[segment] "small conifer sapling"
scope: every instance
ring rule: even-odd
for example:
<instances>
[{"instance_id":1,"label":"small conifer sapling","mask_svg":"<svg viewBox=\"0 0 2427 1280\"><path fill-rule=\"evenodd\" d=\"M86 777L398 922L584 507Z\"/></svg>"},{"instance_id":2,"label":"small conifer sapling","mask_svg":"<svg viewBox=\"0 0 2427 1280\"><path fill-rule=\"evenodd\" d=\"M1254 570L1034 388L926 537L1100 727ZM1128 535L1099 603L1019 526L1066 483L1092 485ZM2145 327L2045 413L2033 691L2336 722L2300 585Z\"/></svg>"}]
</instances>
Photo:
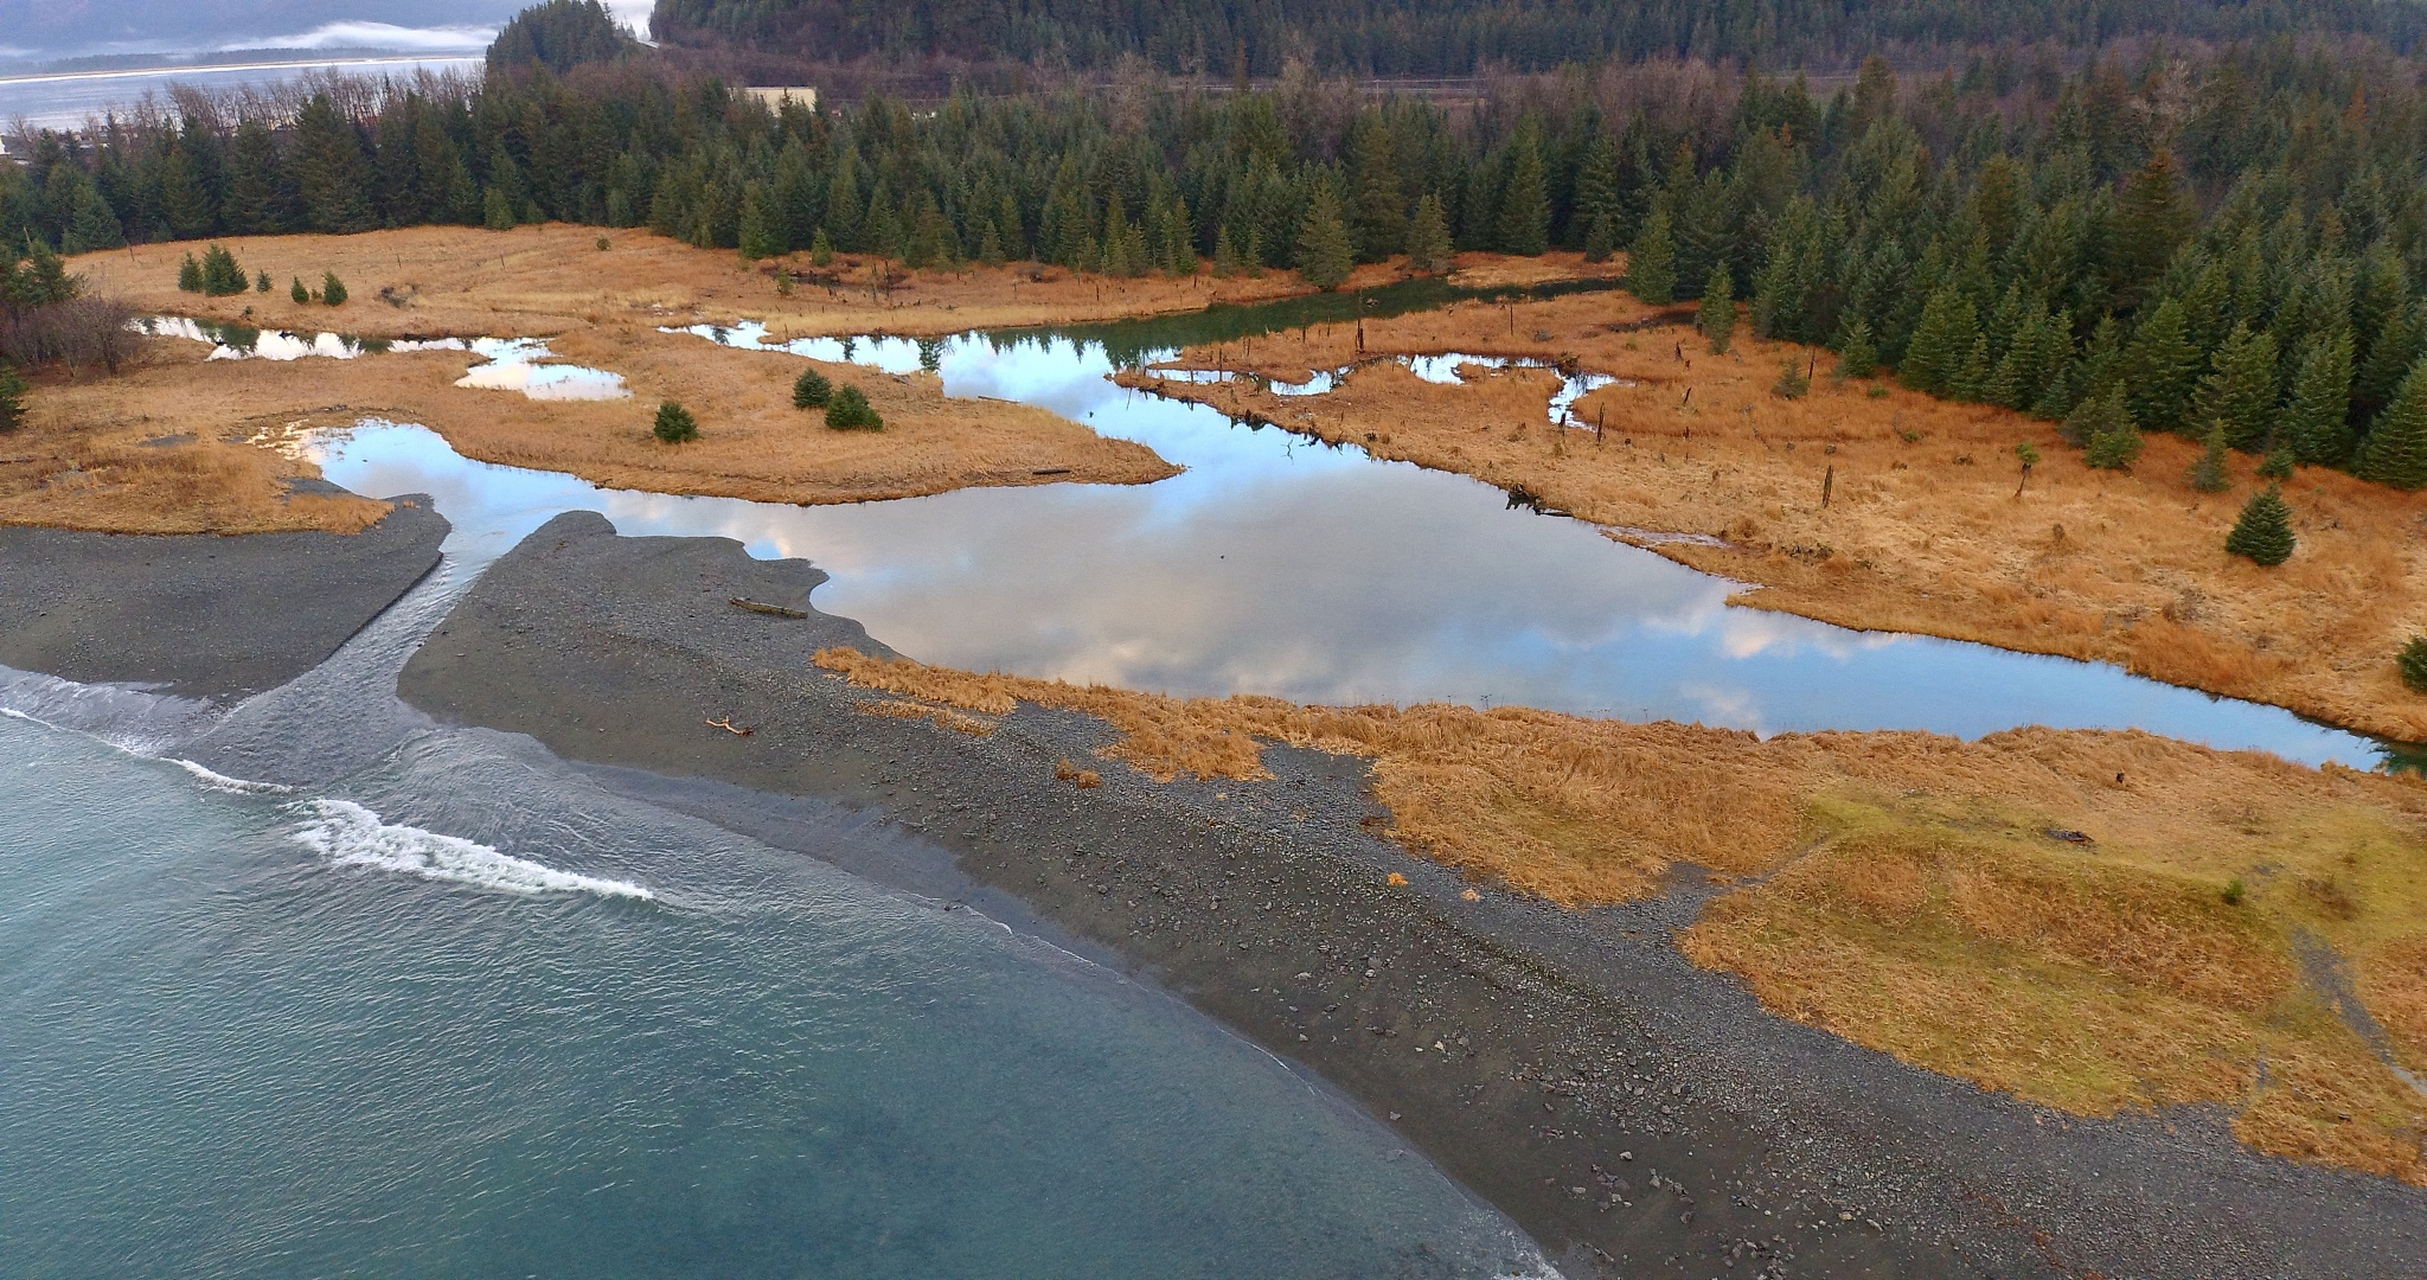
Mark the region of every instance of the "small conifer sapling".
<instances>
[{"instance_id":1,"label":"small conifer sapling","mask_svg":"<svg viewBox=\"0 0 2427 1280\"><path fill-rule=\"evenodd\" d=\"M653 434L660 442L670 445L677 445L696 439L699 433L696 421L692 414L676 401L662 401L654 421Z\"/></svg>"},{"instance_id":2,"label":"small conifer sapling","mask_svg":"<svg viewBox=\"0 0 2427 1280\"><path fill-rule=\"evenodd\" d=\"M794 384L793 393L793 406L802 410L827 405L833 393L832 383L824 375L813 368L803 371Z\"/></svg>"},{"instance_id":3,"label":"small conifer sapling","mask_svg":"<svg viewBox=\"0 0 2427 1280\"><path fill-rule=\"evenodd\" d=\"M2269 568L2281 564L2294 552L2295 538L2290 523L2290 510L2277 486L2272 486L2253 496L2245 507L2226 541L2227 553L2244 557Z\"/></svg>"},{"instance_id":4,"label":"small conifer sapling","mask_svg":"<svg viewBox=\"0 0 2427 1280\"><path fill-rule=\"evenodd\" d=\"M2415 693L2427 694L2427 636L2415 636L2401 648L2397 657L2397 667L2404 684Z\"/></svg>"}]
</instances>

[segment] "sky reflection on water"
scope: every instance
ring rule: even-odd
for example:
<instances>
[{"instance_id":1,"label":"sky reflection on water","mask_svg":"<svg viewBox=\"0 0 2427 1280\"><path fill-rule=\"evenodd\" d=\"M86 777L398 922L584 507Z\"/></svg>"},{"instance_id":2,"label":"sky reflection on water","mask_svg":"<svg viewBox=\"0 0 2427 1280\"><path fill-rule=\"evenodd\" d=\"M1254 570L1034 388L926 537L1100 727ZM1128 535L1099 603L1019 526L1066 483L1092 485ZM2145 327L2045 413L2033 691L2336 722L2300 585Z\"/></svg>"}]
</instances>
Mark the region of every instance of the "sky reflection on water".
<instances>
[{"instance_id":1,"label":"sky reflection on water","mask_svg":"<svg viewBox=\"0 0 2427 1280\"><path fill-rule=\"evenodd\" d=\"M1187 471L1151 486L1045 485L846 506L802 507L600 490L571 477L466 462L422 428L381 426L323 446L330 479L375 494L430 491L459 530L450 550L483 562L562 509L598 509L628 535L725 535L758 557L805 557L834 576L817 594L817 607L861 620L878 639L926 662L1185 694L1262 693L1320 703L1452 701L1779 731L1918 727L1969 737L2020 725L2142 728L2223 747L2262 747L2296 760L2374 766L2379 752L2367 739L2307 723L2280 709L2222 699L2133 677L2117 668L1925 638L1861 632L1725 604L1735 585L1610 540L1584 522L1508 509L1502 493L1476 481L1232 424L1212 410L1135 393L1110 383L1105 354L1056 339L1006 345L969 336L945 341L856 340L849 358L888 371L937 365L950 393L1033 403L1153 448ZM802 354L844 359L839 340L795 343ZM722 335L739 346L757 340L748 328Z\"/></svg>"}]
</instances>

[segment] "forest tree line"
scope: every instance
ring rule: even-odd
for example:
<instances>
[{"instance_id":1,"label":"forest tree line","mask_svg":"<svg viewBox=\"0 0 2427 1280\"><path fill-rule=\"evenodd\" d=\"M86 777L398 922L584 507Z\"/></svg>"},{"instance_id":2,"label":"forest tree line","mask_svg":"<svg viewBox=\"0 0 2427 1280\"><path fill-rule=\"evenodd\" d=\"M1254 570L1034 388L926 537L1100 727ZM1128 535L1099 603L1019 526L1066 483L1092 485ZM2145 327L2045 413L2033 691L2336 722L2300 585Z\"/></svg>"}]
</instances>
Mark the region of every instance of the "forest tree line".
<instances>
[{"instance_id":1,"label":"forest tree line","mask_svg":"<svg viewBox=\"0 0 2427 1280\"><path fill-rule=\"evenodd\" d=\"M878 254L914 265L1033 259L1104 272L1307 266L1328 255L1376 261L1431 241L1515 253L1632 250L1634 287L1653 300L1692 299L1715 281L1749 303L1757 332L1839 348L1857 371L1879 363L1922 389L2074 422L2076 434L2224 428L2231 444L2427 484L2427 434L2415 465L2372 463L2369 441L2427 348L2427 104L2409 61L2272 40L2204 57L2097 61L2069 77L2006 76L1993 64L1904 84L1876 60L1847 88L1818 97L1803 82L1678 63L1517 80L1474 109L1360 96L1351 86L1301 76L1273 92L1210 95L1178 84L947 101L929 113L878 97L844 110L770 112L712 79L675 77L641 59L406 87L346 103L318 94L291 116L113 122L96 133L32 138L26 167L0 167L0 234L78 251L143 240L455 222L504 228L541 219L642 227L756 259L809 248Z\"/></svg>"},{"instance_id":2,"label":"forest tree line","mask_svg":"<svg viewBox=\"0 0 2427 1280\"><path fill-rule=\"evenodd\" d=\"M2243 41L2293 33L2373 36L2407 53L2427 30L2427 9L2410 0L1977 0L1955 5L1931 0L1617 0L1356 0L1319 4L1221 0L1176 4L1131 0L658 0L652 26L660 40L790 54L810 63L929 58L1107 67L1132 56L1172 74L1272 76L1294 58L1331 72L1381 76L1468 75L1491 67L1534 71L1605 59L1692 58L1804 67L1851 66L1883 50L1928 57L2001 42L2095 49L2119 38L2148 34L2200 41Z\"/></svg>"}]
</instances>

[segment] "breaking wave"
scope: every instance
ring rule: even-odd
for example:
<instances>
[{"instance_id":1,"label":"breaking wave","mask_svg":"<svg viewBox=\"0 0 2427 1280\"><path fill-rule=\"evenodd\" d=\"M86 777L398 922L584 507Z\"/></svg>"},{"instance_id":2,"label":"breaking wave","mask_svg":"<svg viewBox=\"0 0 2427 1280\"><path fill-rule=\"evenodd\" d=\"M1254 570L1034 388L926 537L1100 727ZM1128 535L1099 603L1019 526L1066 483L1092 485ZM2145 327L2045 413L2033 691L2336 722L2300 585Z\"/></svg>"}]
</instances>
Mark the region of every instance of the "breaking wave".
<instances>
[{"instance_id":1,"label":"breaking wave","mask_svg":"<svg viewBox=\"0 0 2427 1280\"><path fill-rule=\"evenodd\" d=\"M298 803L298 808L313 815L296 829L294 839L342 867L362 867L403 872L431 879L518 893L585 892L601 896L652 900L656 896L645 887L625 881L580 875L507 855L483 844L406 825L385 823L376 812L350 801L323 798Z\"/></svg>"},{"instance_id":2,"label":"breaking wave","mask_svg":"<svg viewBox=\"0 0 2427 1280\"><path fill-rule=\"evenodd\" d=\"M284 794L292 791L291 786L236 778L218 773L192 760L172 757L170 761L201 781L204 786L212 790L238 794Z\"/></svg>"}]
</instances>

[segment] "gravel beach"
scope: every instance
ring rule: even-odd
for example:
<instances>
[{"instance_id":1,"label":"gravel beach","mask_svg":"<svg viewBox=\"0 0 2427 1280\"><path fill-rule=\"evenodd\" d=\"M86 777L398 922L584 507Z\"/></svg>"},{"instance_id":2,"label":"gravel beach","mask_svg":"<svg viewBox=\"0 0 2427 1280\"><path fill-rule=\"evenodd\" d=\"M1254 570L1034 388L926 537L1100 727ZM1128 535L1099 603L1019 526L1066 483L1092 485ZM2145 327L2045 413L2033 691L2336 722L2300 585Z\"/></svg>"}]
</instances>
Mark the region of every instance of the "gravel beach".
<instances>
[{"instance_id":1,"label":"gravel beach","mask_svg":"<svg viewBox=\"0 0 2427 1280\"><path fill-rule=\"evenodd\" d=\"M754 561L729 539L623 539L597 514L560 515L491 568L403 671L401 694L439 718L528 734L617 787L783 845L787 805L822 800L880 815L904 833L900 855L852 869L927 898L1036 930L1162 985L1261 1045L1331 1081L1532 1234L1569 1276L2344 1276L2401 1274L2427 1253L2427 1191L2254 1155L2234 1141L2220 1116L2193 1110L2085 1121L1932 1075L1762 1011L1735 981L1687 965L1670 941L1713 888L1689 874L1658 899L1580 913L1463 880L1388 843L1360 761L1274 747L1271 782L1157 783L1093 756L1110 732L1093 718L1023 705L986 736L864 710L885 699L810 666L816 649L842 644L884 654L856 623L808 608L822 573L800 561ZM1093 788L1055 778L1064 759L1101 771Z\"/></svg>"},{"instance_id":2,"label":"gravel beach","mask_svg":"<svg viewBox=\"0 0 2427 1280\"><path fill-rule=\"evenodd\" d=\"M450 525L423 496L398 498L388 516L356 535L309 532L240 535L122 535L36 527L0 527L0 664L81 682L118 682L160 687L168 693L231 702L283 683L319 664L436 566Z\"/></svg>"}]
</instances>

